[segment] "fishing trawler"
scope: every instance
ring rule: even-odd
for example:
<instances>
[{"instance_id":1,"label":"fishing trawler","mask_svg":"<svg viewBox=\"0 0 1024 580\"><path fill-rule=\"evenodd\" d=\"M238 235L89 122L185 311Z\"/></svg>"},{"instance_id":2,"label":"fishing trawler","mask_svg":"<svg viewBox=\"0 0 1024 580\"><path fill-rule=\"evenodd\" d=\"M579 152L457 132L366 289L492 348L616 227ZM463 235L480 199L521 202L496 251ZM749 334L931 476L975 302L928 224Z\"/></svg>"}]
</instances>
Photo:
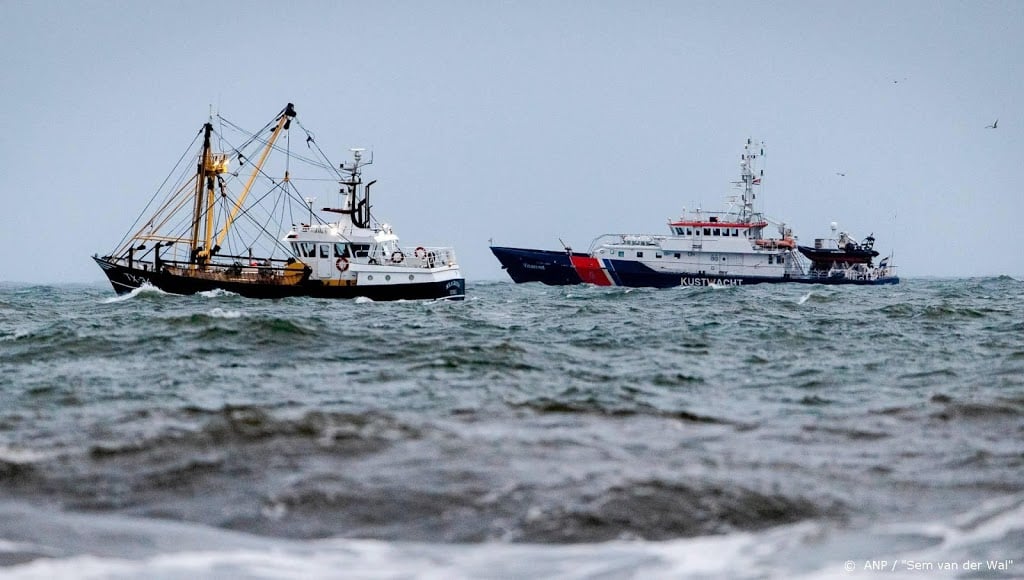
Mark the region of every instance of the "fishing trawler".
<instances>
[{"instance_id":1,"label":"fishing trawler","mask_svg":"<svg viewBox=\"0 0 1024 580\"><path fill-rule=\"evenodd\" d=\"M602 286L653 287L732 285L793 282L802 283L874 285L899 283L899 279L888 257L875 266L872 259L879 254L873 249L874 237L869 237L861 244L845 232L837 239L817 239L814 247L799 246L791 229L783 223L770 220L754 208L755 189L761 185L764 172L757 167L765 152L759 144L748 139L741 157L741 180L733 183L742 190L740 195L729 199L729 207L726 211L709 212L698 209L668 222L670 234L606 234L595 239L586 252L576 252L566 246L563 251L491 246L492 251L515 283L540 282L550 285L590 284ZM773 225L778 233L770 233Z\"/></svg>"},{"instance_id":2,"label":"fishing trawler","mask_svg":"<svg viewBox=\"0 0 1024 580\"><path fill-rule=\"evenodd\" d=\"M452 247L402 246L391 225L378 222L371 211L370 191L376 180L363 184L362 169L374 161L365 159L361 148L352 148L353 161L336 166L328 160L310 132L298 122L294 106L290 102L272 121L252 134L218 115L216 129L213 117L203 126L181 160L190 159L192 164L179 163L171 173L181 173L176 182L169 177L146 208L157 207L144 221L136 221L115 250L105 256L93 256L119 295L148 284L173 294L190 294L218 289L256 298L307 296L323 298L366 297L375 300L464 298L465 282ZM340 183L341 205L314 211L314 193L327 184ZM293 148L291 134L300 129L300 148ZM320 212L337 216L324 220ZM336 195L332 184L327 194Z\"/></svg>"}]
</instances>

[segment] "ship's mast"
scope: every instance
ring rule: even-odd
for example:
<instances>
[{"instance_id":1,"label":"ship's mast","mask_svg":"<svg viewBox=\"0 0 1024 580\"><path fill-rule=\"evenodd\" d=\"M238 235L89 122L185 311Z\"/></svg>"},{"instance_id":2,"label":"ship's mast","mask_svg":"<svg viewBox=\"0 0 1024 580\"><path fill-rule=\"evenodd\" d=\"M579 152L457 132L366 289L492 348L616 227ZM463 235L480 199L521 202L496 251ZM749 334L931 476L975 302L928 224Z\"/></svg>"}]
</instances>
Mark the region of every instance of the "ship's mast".
<instances>
[{"instance_id":1,"label":"ship's mast","mask_svg":"<svg viewBox=\"0 0 1024 580\"><path fill-rule=\"evenodd\" d=\"M352 223L355 227L364 228L370 228L370 210L369 189L376 181L372 181L364 186L363 199L358 199L358 187L362 184L361 177L361 166L372 164L372 154L369 162L362 162L362 152L366 149L360 148L352 148L354 162L347 165L343 162L339 168L348 175L348 179L339 183L343 186L341 192L346 196L341 213L349 215Z\"/></svg>"},{"instance_id":2,"label":"ship's mast","mask_svg":"<svg viewBox=\"0 0 1024 580\"><path fill-rule=\"evenodd\" d=\"M755 170L757 157L765 155L761 143L755 142L748 138L741 159L741 184L744 190L741 197L742 205L740 216L742 221L750 221L754 214L754 200L757 196L754 192L754 185L759 185L763 176L763 170Z\"/></svg>"},{"instance_id":3,"label":"ship's mast","mask_svg":"<svg viewBox=\"0 0 1024 580\"><path fill-rule=\"evenodd\" d=\"M200 226L204 210L203 195L203 188L209 177L209 185L211 199L210 204L212 204L212 176L207 176L207 171L210 166L211 150L211 136L213 128L211 123L205 123L204 128L204 139L201 153L197 169L194 216L192 223L192 234L190 244L191 256L197 256L200 245ZM209 240L209 221L212 217L212 208L208 208L207 233L205 237Z\"/></svg>"}]
</instances>

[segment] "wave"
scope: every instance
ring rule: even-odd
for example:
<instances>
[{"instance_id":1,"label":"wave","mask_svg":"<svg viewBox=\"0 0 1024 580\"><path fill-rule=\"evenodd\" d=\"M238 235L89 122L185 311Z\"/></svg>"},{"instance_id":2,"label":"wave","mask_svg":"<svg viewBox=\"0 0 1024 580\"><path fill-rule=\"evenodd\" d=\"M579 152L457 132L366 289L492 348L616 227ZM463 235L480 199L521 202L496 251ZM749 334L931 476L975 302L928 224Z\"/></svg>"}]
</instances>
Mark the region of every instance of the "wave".
<instances>
[{"instance_id":1,"label":"wave","mask_svg":"<svg viewBox=\"0 0 1024 580\"><path fill-rule=\"evenodd\" d=\"M219 288L216 288L211 290L198 292L197 295L206 298L234 297L240 296L236 293L232 292Z\"/></svg>"},{"instance_id":2,"label":"wave","mask_svg":"<svg viewBox=\"0 0 1024 580\"><path fill-rule=\"evenodd\" d=\"M540 398L518 403L509 403L512 408L528 409L540 414L588 414L613 417L647 416L674 419L687 422L698 423L732 425L732 421L681 410L673 411L640 406L628 407L620 407L602 404L594 400L577 401L559 400L547 398Z\"/></svg>"},{"instance_id":3,"label":"wave","mask_svg":"<svg viewBox=\"0 0 1024 580\"><path fill-rule=\"evenodd\" d=\"M143 577L263 577L281 570L294 577L335 577L342 569L345 576L385 578L450 578L454 580L497 577L524 578L604 578L623 577L683 580L703 578L790 578L811 580L852 577L910 579L942 575L933 568L931 572L910 569L910 563L979 562L985 577L1019 577L1019 539L1024 532L1024 495L998 497L951 518L857 527L816 520L783 525L760 531L736 531L718 535L659 541L620 539L603 542L567 544L481 543L399 542L337 538L302 541L276 539L154 519L66 513L20 505L0 504L0 515L11 524L0 530L0 560L6 563L4 577L19 580L71 577L134 578ZM988 562L1008 565L1004 572L988 572ZM886 572L872 571L867 565L886 560Z\"/></svg>"},{"instance_id":4,"label":"wave","mask_svg":"<svg viewBox=\"0 0 1024 580\"><path fill-rule=\"evenodd\" d=\"M138 297L155 296L169 296L170 294L150 284L146 283L126 294L117 295L101 301L105 304L111 304L128 301Z\"/></svg>"},{"instance_id":5,"label":"wave","mask_svg":"<svg viewBox=\"0 0 1024 580\"><path fill-rule=\"evenodd\" d=\"M242 312L237 310L226 310L219 308L215 308L208 312L210 317L217 318L233 319L242 317Z\"/></svg>"},{"instance_id":6,"label":"wave","mask_svg":"<svg viewBox=\"0 0 1024 580\"><path fill-rule=\"evenodd\" d=\"M416 436L416 430L387 415L368 413L355 414L336 412L309 411L297 417L276 417L269 411L260 407L227 405L219 409L210 410L194 407L186 407L178 412L169 414L167 418L195 426L191 429L178 428L149 438L139 439L108 445L93 445L88 452L92 458L104 458L145 453L158 453L176 449L186 456L189 449L204 449L214 446L230 445L238 448L275 439L290 439L311 441L326 449L334 445L345 444L347 452L376 450L384 442Z\"/></svg>"}]
</instances>

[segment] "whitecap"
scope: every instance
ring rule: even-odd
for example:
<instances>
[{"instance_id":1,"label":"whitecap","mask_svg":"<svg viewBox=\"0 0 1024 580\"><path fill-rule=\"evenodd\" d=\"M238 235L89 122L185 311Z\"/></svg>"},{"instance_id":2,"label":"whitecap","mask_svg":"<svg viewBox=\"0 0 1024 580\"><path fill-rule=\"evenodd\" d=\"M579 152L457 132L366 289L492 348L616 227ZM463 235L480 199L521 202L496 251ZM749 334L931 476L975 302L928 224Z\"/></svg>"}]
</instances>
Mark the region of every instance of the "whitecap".
<instances>
[{"instance_id":1,"label":"whitecap","mask_svg":"<svg viewBox=\"0 0 1024 580\"><path fill-rule=\"evenodd\" d=\"M809 292L804 295L798 300L798 304L803 304L811 297L812 293L813 292Z\"/></svg>"},{"instance_id":2,"label":"whitecap","mask_svg":"<svg viewBox=\"0 0 1024 580\"><path fill-rule=\"evenodd\" d=\"M104 300L103 304L110 304L129 300L142 294L168 295L168 293L148 283L145 283L126 294L118 295Z\"/></svg>"},{"instance_id":3,"label":"whitecap","mask_svg":"<svg viewBox=\"0 0 1024 580\"><path fill-rule=\"evenodd\" d=\"M225 310L218 307L213 309L209 311L208 315L214 318L234 319L242 317L242 312L235 310Z\"/></svg>"},{"instance_id":4,"label":"whitecap","mask_svg":"<svg viewBox=\"0 0 1024 580\"><path fill-rule=\"evenodd\" d=\"M238 296L238 294L220 288L216 288L211 290L199 292L198 295L208 298L215 298L229 296Z\"/></svg>"},{"instance_id":5,"label":"whitecap","mask_svg":"<svg viewBox=\"0 0 1024 580\"><path fill-rule=\"evenodd\" d=\"M46 452L37 450L11 447L4 445L0 445L0 460L18 464L32 463L54 458L58 455L56 452Z\"/></svg>"}]
</instances>

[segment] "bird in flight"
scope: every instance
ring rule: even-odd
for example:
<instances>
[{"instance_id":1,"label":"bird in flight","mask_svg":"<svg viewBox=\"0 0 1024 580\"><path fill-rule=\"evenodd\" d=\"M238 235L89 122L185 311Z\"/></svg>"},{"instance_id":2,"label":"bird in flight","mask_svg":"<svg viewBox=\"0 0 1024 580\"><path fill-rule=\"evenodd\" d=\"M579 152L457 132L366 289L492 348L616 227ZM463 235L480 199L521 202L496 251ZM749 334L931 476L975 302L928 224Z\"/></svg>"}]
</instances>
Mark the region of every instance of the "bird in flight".
<instances>
[{"instance_id":1,"label":"bird in flight","mask_svg":"<svg viewBox=\"0 0 1024 580\"><path fill-rule=\"evenodd\" d=\"M846 174L841 172L836 172L837 177L838 176L845 177Z\"/></svg>"},{"instance_id":2,"label":"bird in flight","mask_svg":"<svg viewBox=\"0 0 1024 580\"><path fill-rule=\"evenodd\" d=\"M993 124L986 126L986 128L996 129L998 124L998 119L996 119Z\"/></svg>"}]
</instances>

